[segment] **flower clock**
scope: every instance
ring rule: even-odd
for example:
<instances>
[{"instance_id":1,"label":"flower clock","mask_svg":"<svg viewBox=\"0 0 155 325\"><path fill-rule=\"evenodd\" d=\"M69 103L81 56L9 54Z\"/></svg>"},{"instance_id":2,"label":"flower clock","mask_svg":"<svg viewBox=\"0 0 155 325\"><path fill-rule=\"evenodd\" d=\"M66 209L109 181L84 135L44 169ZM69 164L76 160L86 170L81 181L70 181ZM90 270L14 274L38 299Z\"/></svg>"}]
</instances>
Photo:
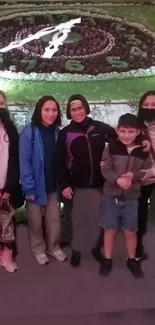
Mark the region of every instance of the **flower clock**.
<instances>
[{"instance_id":1,"label":"flower clock","mask_svg":"<svg viewBox=\"0 0 155 325\"><path fill-rule=\"evenodd\" d=\"M120 18L95 13L77 12L73 10L46 11L36 11L33 14L25 11L22 13L15 13L11 15L0 18L0 76L6 78L33 80L57 80L61 81L74 80L103 80L108 78L130 76L150 75L154 73L155 59L155 35L143 26ZM65 25L75 19L76 23ZM13 46L8 47L11 43Z\"/></svg>"}]
</instances>

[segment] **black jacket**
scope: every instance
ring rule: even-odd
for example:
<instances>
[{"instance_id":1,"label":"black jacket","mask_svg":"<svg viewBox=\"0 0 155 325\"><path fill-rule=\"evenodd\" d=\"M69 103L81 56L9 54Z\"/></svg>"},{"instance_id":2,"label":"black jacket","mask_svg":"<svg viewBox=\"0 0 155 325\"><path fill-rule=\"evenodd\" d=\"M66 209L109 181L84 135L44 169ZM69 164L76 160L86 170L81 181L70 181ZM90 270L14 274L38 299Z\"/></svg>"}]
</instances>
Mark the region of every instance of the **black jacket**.
<instances>
[{"instance_id":1,"label":"black jacket","mask_svg":"<svg viewBox=\"0 0 155 325\"><path fill-rule=\"evenodd\" d=\"M74 188L97 188L103 185L103 178L100 171L100 163L103 151L105 146L105 142L109 142L118 139L114 129L108 125L102 122L92 120L91 118L87 118L86 122L83 125L75 122L71 121L71 123L60 131L58 138L57 147L57 162L58 182L61 190L62 190L70 186Z\"/></svg>"},{"instance_id":2,"label":"black jacket","mask_svg":"<svg viewBox=\"0 0 155 325\"><path fill-rule=\"evenodd\" d=\"M10 202L13 206L15 209L21 207L24 203L24 199L21 188L19 182L20 177L19 174L19 137L18 132L15 126L12 124L7 131L9 140L9 154L8 167L6 183L2 193L6 193L5 192L10 194Z\"/></svg>"}]
</instances>

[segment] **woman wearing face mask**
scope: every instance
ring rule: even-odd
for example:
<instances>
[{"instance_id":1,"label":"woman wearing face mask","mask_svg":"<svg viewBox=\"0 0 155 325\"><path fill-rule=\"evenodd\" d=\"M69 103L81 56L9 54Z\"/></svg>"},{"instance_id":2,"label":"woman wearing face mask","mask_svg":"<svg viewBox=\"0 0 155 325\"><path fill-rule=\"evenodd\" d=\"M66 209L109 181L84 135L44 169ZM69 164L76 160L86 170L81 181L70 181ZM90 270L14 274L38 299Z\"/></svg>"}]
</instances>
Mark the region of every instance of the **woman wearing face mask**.
<instances>
[{"instance_id":1,"label":"woman wearing face mask","mask_svg":"<svg viewBox=\"0 0 155 325\"><path fill-rule=\"evenodd\" d=\"M113 140L117 138L116 134L114 129L106 124L92 119L88 117L90 110L87 100L81 95L74 95L69 98L67 106L67 118L71 120L70 124L60 131L57 144L58 162L58 178L59 184L63 197L68 200L73 198L72 217L73 230L72 247L72 252L71 265L75 267L79 266L81 259L81 251L86 243L92 240L92 245L96 235L95 230L97 228L100 205L101 189L103 185L103 180L100 171L100 162L105 143Z\"/></svg>"},{"instance_id":2,"label":"woman wearing face mask","mask_svg":"<svg viewBox=\"0 0 155 325\"><path fill-rule=\"evenodd\" d=\"M28 231L30 247L32 253L36 260L41 265L46 265L49 261L46 252L55 258L59 261L63 261L67 258L59 246L60 228L60 218L58 206L57 195L56 166L56 143L60 125L61 123L61 116L59 104L57 102L52 96L43 96L37 103L32 118L32 123L26 126L22 132L20 138L20 174L22 187L26 197L26 207L28 222ZM43 209L44 211L44 222L46 233L46 239L44 240L42 223Z\"/></svg>"},{"instance_id":3,"label":"woman wearing face mask","mask_svg":"<svg viewBox=\"0 0 155 325\"><path fill-rule=\"evenodd\" d=\"M142 96L139 103L139 107L138 116L140 124L143 130L144 135L147 137L151 144L151 148L150 150L152 158L152 168L146 171L146 173L142 183L141 192L141 196L139 200L139 218L138 233L137 251L136 255L138 260L146 259L147 255L144 251L143 241L143 237L146 233L147 229L148 209L148 202L155 187L155 91L149 91Z\"/></svg>"},{"instance_id":4,"label":"woman wearing face mask","mask_svg":"<svg viewBox=\"0 0 155 325\"><path fill-rule=\"evenodd\" d=\"M19 201L21 196L21 191L19 183L19 167L18 144L19 138L18 133L16 128L10 117L9 112L6 107L6 98L4 93L0 92L0 103L3 107L0 107L0 196L1 200L9 201L10 204L16 209L22 205ZM4 267L8 272L13 272L17 270L17 266L14 260L13 256L15 252L16 248L15 243L5 244L7 243L0 243L0 265Z\"/></svg>"}]
</instances>

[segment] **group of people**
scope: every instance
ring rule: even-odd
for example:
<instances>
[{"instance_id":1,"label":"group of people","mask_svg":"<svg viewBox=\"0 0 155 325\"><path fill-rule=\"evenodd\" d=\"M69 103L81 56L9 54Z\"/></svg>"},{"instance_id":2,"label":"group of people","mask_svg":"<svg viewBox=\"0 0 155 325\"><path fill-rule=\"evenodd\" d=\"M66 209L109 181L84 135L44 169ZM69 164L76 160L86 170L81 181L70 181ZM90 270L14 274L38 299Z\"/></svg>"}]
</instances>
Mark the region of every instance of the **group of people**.
<instances>
[{"instance_id":1,"label":"group of people","mask_svg":"<svg viewBox=\"0 0 155 325\"><path fill-rule=\"evenodd\" d=\"M79 267L84 247L89 240L94 247L92 251L93 256L100 264L99 274L103 276L109 275L112 268L112 253L115 236L118 230L123 230L125 234L128 258L127 267L136 278L143 276L140 262L149 257L145 251L143 239L147 229L148 203L155 185L155 91L148 92L140 98L138 117L130 113L120 116L116 130L103 122L94 120L89 117L90 109L88 102L82 95L72 95L68 101L66 111L67 119L71 121L67 126L61 129L61 112L59 104L53 96L43 96L37 103L34 110L31 123L26 125L19 136L16 128L10 117L5 95L1 90L0 95L0 193L2 200L8 200L15 210L20 204L20 187L26 202L26 211L28 223L28 233L30 249L37 263L41 265L48 264L50 255L62 263L68 258L60 247L60 236L61 228L59 202L63 200L65 205L69 205L72 228L71 248L72 252L70 263L74 267ZM17 250L15 243L0 243L1 250L0 255L0 265L10 272L17 270L17 265L15 261ZM99 227L100 231L99 237L95 245Z\"/></svg>"}]
</instances>

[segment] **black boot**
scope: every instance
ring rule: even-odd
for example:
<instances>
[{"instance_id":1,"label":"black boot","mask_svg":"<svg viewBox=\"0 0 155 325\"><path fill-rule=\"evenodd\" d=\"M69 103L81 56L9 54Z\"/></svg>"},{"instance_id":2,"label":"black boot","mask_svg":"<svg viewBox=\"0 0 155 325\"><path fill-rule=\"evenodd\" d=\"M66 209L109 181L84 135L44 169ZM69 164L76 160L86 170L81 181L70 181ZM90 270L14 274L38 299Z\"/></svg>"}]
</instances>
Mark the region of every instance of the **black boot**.
<instances>
[{"instance_id":1,"label":"black boot","mask_svg":"<svg viewBox=\"0 0 155 325\"><path fill-rule=\"evenodd\" d=\"M97 262L101 263L101 262L103 258L101 251L101 249L103 246L103 241L104 231L101 227L100 229L100 233L97 241L95 246L92 250L92 252L91 250L93 256L96 260Z\"/></svg>"},{"instance_id":2,"label":"black boot","mask_svg":"<svg viewBox=\"0 0 155 325\"><path fill-rule=\"evenodd\" d=\"M110 273L112 269L112 259L109 259L103 258L101 263L100 264L99 274L102 276L108 276Z\"/></svg>"},{"instance_id":3,"label":"black boot","mask_svg":"<svg viewBox=\"0 0 155 325\"><path fill-rule=\"evenodd\" d=\"M103 258L103 256L101 252L101 248L94 247L96 248L92 249L91 253L92 253L93 256L98 263L102 263L101 262Z\"/></svg>"},{"instance_id":4,"label":"black boot","mask_svg":"<svg viewBox=\"0 0 155 325\"><path fill-rule=\"evenodd\" d=\"M141 265L139 261L136 261L136 259L128 259L127 262L127 266L128 268L135 278L141 278L143 277L143 273L141 269Z\"/></svg>"},{"instance_id":5,"label":"black boot","mask_svg":"<svg viewBox=\"0 0 155 325\"><path fill-rule=\"evenodd\" d=\"M143 261L147 259L148 259L148 254L144 252L143 240L143 236L142 236L138 234L137 235L137 241L136 256L136 260L139 261Z\"/></svg>"},{"instance_id":6,"label":"black boot","mask_svg":"<svg viewBox=\"0 0 155 325\"><path fill-rule=\"evenodd\" d=\"M72 255L71 260L70 262L72 266L77 268L78 267L79 267L81 260L81 253L80 252L72 251Z\"/></svg>"}]
</instances>

